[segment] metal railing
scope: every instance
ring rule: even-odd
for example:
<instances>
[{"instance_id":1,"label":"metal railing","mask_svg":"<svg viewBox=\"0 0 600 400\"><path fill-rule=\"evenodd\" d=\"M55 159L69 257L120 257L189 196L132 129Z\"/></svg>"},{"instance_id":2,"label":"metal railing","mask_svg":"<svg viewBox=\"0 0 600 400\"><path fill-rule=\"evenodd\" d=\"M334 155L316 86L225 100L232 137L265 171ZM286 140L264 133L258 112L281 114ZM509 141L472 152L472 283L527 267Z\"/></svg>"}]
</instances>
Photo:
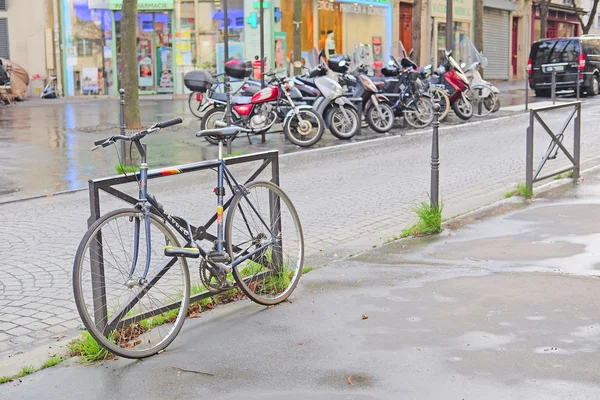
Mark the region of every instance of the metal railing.
<instances>
[{"instance_id":1,"label":"metal railing","mask_svg":"<svg viewBox=\"0 0 600 400\"><path fill-rule=\"evenodd\" d=\"M117 185L135 182L140 178L138 173L133 173L126 175L89 180L90 216L87 221L89 227L102 217L100 206L100 191L107 193L123 201L132 205L139 203L139 199L131 196L116 188ZM97 321L107 320L103 314L106 310L106 296L100 295L105 291L104 272L104 261L101 236L99 232L95 242L98 248L90 252L90 266L92 275L98 278L92 280L92 289L95 299L100 302L94 305ZM251 182L270 166L271 177L270 181L279 186L279 158L277 149L270 151L228 158L225 162L227 166L262 161L261 165L252 172L244 184ZM213 169L218 166L218 160L212 160L149 171L148 179L166 178L173 169L181 171L176 175ZM213 241L217 238L206 231L217 221L217 212L202 226L190 226L192 236L198 241L203 240ZM174 302L166 306L144 313L144 319L163 313L179 306L180 302ZM205 291L194 295L190 298L190 302L195 302L215 295L214 292ZM225 202L223 207L224 211L230 206L235 193L230 193L230 197ZM160 216L155 209L150 209L153 213ZM173 262L173 258L166 262ZM137 316L133 318L141 319Z\"/></svg>"},{"instance_id":2,"label":"metal railing","mask_svg":"<svg viewBox=\"0 0 600 400\"><path fill-rule=\"evenodd\" d=\"M556 94L557 90L557 83L556 78L557 76L557 72L561 72L560 77L576 76L575 81L559 82L558 83L565 83L570 84L574 83L575 85L576 100L580 102L581 96L581 81L586 78L580 78L581 76L585 77L587 75L595 75L591 72L564 73L554 68L551 68L551 84L550 88L551 94L551 99L554 105L556 104L557 98ZM529 108L529 81L530 77L526 72L525 87L525 110L527 111ZM559 66L563 66L560 63Z\"/></svg>"},{"instance_id":3,"label":"metal railing","mask_svg":"<svg viewBox=\"0 0 600 400\"><path fill-rule=\"evenodd\" d=\"M530 110L530 121L527 131L526 158L526 186L532 192L534 183L569 171L573 171L573 178L578 180L580 172L580 145L581 123L581 101L567 103L537 108ZM544 130L551 138L551 142L542 159L535 170L533 169L534 145L534 128L536 120L541 125ZM557 135L542 118L541 113L556 110L573 108L564 122ZM558 150L562 151L572 164L571 166L540 177L540 174L547 161L556 158L558 154ZM573 155L568 151L562 143L565 136L565 131L575 117L573 127L574 138Z\"/></svg>"}]
</instances>

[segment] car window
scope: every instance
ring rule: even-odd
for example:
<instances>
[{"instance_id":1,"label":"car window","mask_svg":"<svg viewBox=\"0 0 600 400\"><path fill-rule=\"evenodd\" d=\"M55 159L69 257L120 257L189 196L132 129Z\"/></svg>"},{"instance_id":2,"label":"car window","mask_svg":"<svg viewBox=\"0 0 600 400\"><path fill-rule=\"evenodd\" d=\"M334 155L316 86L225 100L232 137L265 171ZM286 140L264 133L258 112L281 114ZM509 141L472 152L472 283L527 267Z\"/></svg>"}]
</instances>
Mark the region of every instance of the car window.
<instances>
[{"instance_id":1,"label":"car window","mask_svg":"<svg viewBox=\"0 0 600 400\"><path fill-rule=\"evenodd\" d=\"M600 39L586 39L581 41L584 49L584 52L588 55L593 55L600 56Z\"/></svg>"},{"instance_id":2,"label":"car window","mask_svg":"<svg viewBox=\"0 0 600 400\"><path fill-rule=\"evenodd\" d=\"M538 66L548 63L549 56L557 43L557 41L553 40L549 40L547 41L539 42L532 44L531 54L531 58L534 66Z\"/></svg>"},{"instance_id":3,"label":"car window","mask_svg":"<svg viewBox=\"0 0 600 400\"><path fill-rule=\"evenodd\" d=\"M571 63L573 62L577 62L579 58L580 48L578 39L574 39L569 41L563 49L561 54L557 54L557 58L561 61L558 62L567 62Z\"/></svg>"}]
</instances>

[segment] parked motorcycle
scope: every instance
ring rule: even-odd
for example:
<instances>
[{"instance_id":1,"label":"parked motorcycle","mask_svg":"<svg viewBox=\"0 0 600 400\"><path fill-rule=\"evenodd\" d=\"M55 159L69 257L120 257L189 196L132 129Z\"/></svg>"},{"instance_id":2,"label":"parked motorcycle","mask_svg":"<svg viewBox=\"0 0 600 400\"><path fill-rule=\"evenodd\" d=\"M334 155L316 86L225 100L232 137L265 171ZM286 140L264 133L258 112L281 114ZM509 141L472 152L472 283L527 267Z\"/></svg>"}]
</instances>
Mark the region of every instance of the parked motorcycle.
<instances>
[{"instance_id":1,"label":"parked motorcycle","mask_svg":"<svg viewBox=\"0 0 600 400\"><path fill-rule=\"evenodd\" d=\"M314 111L310 105L295 103L302 97L295 89L294 82L273 72L265 74L269 81L269 85L259 91L252 96L230 96L232 124L241 126L255 134L261 134L267 131L277 122L283 122L283 130L286 137L290 142L302 147L309 147L318 142L324 133L325 125L321 116ZM218 100L211 97L214 107L204 115L201 124L201 130L210 129L227 125L225 118L225 100L218 96ZM225 73L229 76L239 79L247 79L252 72L252 66L249 61L231 60L225 64Z\"/></svg>"},{"instance_id":2,"label":"parked motorcycle","mask_svg":"<svg viewBox=\"0 0 600 400\"><path fill-rule=\"evenodd\" d=\"M335 137L344 140L348 140L355 136L358 131L360 120L358 115L357 108L348 98L344 97L344 93L340 84L327 76L328 70L326 66L322 63L318 65L307 74L295 77L294 80L301 84L306 85L303 94L308 95L311 93L308 88L312 87L318 89L318 94L312 103L315 111L324 118L325 123L327 127ZM330 66L336 64L337 68L342 68L351 61L339 56L334 56L329 58L328 62ZM295 66L299 68L303 65L299 63Z\"/></svg>"},{"instance_id":3,"label":"parked motorcycle","mask_svg":"<svg viewBox=\"0 0 600 400\"><path fill-rule=\"evenodd\" d=\"M433 73L429 83L436 85L442 85L449 97L452 108L457 116L464 120L470 119L473 115L473 108L471 100L468 96L470 85L468 80L460 66L452 56L452 51L445 50L446 59L441 64Z\"/></svg>"},{"instance_id":4,"label":"parked motorcycle","mask_svg":"<svg viewBox=\"0 0 600 400\"><path fill-rule=\"evenodd\" d=\"M341 85L348 88L349 95L357 99L361 99L362 107L366 120L370 128L376 132L381 133L386 133L393 128L394 120L394 111L391 105L390 99L380 93L378 88L370 77L366 75L369 69L368 60L363 57L364 52L360 46L355 47L354 62L354 67L350 72L350 66L346 64L342 66L333 63L329 65L330 69L334 72L338 73L338 79Z\"/></svg>"},{"instance_id":5,"label":"parked motorcycle","mask_svg":"<svg viewBox=\"0 0 600 400\"><path fill-rule=\"evenodd\" d=\"M487 68L488 63L488 59L480 52L476 48L472 42L467 37L460 42L460 48L462 60L461 67L463 67L466 76L470 81L473 105L477 111L474 115L479 116L485 116L500 109L499 89L491 83L483 79L479 70Z\"/></svg>"}]
</instances>

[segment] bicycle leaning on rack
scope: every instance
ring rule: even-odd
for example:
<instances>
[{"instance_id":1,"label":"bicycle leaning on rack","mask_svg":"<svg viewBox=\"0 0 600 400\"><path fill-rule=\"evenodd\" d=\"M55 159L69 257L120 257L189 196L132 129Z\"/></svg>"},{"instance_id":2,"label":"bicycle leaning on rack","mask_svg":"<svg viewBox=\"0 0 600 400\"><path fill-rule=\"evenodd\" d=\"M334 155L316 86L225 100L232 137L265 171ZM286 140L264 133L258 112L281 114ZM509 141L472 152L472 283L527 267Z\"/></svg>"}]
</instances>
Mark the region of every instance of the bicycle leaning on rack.
<instances>
[{"instance_id":1,"label":"bicycle leaning on rack","mask_svg":"<svg viewBox=\"0 0 600 400\"><path fill-rule=\"evenodd\" d=\"M287 299L298 283L301 275L304 255L304 243L301 225L293 204L285 193L274 183L255 181L242 186L227 167L223 157L223 145L245 129L234 126L197 132L196 136L216 138L219 143L218 158L215 163L217 173L216 239L208 252L199 245L202 232L192 232L190 223L184 218L170 215L148 190L147 146L140 141L147 135L183 121L178 119L158 123L136 134L129 136L116 135L95 142L94 150L123 140L135 145L141 156L140 173L136 174L139 190L139 201L133 208L119 209L108 213L96 221L85 234L78 248L74 262L73 283L75 301L84 326L100 345L114 354L128 358L142 358L150 356L166 348L178 334L187 316L191 289L188 259L199 259L197 270L204 290L214 293L241 289L248 298L262 305L275 305ZM224 204L225 182L233 197ZM223 221L224 207L228 213Z\"/></svg>"}]
</instances>

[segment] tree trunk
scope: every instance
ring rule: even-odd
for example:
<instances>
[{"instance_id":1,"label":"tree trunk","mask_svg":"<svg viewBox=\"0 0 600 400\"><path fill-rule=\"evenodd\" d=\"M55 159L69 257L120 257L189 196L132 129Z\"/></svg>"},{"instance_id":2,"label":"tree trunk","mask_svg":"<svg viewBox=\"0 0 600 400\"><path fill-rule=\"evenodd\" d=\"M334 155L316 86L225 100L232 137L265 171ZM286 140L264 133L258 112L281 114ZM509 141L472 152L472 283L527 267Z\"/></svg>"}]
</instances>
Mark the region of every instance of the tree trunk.
<instances>
[{"instance_id":1,"label":"tree trunk","mask_svg":"<svg viewBox=\"0 0 600 400\"><path fill-rule=\"evenodd\" d=\"M474 44L478 51L483 52L484 50L483 29L484 1L474 1L474 13L473 11L474 18Z\"/></svg>"},{"instance_id":2,"label":"tree trunk","mask_svg":"<svg viewBox=\"0 0 600 400\"><path fill-rule=\"evenodd\" d=\"M415 0L413 4L412 17L412 26L413 32L412 47L414 51L412 59L416 61L420 65L424 64L424 60L421 60L421 34L422 12L422 0Z\"/></svg>"},{"instance_id":3,"label":"tree trunk","mask_svg":"<svg viewBox=\"0 0 600 400\"><path fill-rule=\"evenodd\" d=\"M139 101L137 69L138 65L137 56L137 0L124 0L122 9L121 32L121 51L122 73L121 79L122 87L125 91L125 115L126 125L128 130L136 130L141 129Z\"/></svg>"},{"instance_id":4,"label":"tree trunk","mask_svg":"<svg viewBox=\"0 0 600 400\"><path fill-rule=\"evenodd\" d=\"M293 51L294 57L293 61L301 61L302 59L302 0L294 0L294 21L292 31L294 33L293 42ZM296 75L300 75L302 72L302 68L295 68L294 71Z\"/></svg>"},{"instance_id":5,"label":"tree trunk","mask_svg":"<svg viewBox=\"0 0 600 400\"><path fill-rule=\"evenodd\" d=\"M547 37L547 22L548 12L549 2L552 0L541 0L539 5L540 9L540 19L541 23L540 28L540 39L542 39Z\"/></svg>"}]
</instances>

